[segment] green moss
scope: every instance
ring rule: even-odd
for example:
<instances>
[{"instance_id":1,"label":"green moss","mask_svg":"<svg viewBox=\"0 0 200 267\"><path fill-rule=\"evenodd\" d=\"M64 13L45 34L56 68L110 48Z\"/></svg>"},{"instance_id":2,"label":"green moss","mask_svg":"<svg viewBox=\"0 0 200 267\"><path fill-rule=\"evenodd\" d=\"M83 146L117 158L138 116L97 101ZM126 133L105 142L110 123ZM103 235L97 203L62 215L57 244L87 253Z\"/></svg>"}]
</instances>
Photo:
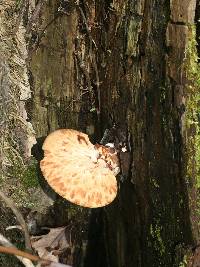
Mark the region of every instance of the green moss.
<instances>
[{"instance_id":1,"label":"green moss","mask_svg":"<svg viewBox=\"0 0 200 267\"><path fill-rule=\"evenodd\" d=\"M185 121L186 153L186 163L185 178L187 185L188 183L189 201L192 221L191 222L192 231L194 232L194 236L198 239L199 231L196 226L199 220L200 212L200 197L197 193L200 189L200 119L200 70L199 59L197 54L196 43L196 26L188 26L190 32L186 54L185 65L188 83L186 89L186 104Z\"/></svg>"},{"instance_id":2,"label":"green moss","mask_svg":"<svg viewBox=\"0 0 200 267\"><path fill-rule=\"evenodd\" d=\"M39 187L38 173L37 166L38 164L36 160L31 160L28 164L24 164L20 159L21 158L13 158L11 153L10 158L11 163L12 161L12 166L10 166L9 171L5 177L3 175L0 184L3 191L7 192L8 189L11 193L11 198L15 201L17 205L30 208L34 206L35 199L32 199L32 196L35 191L35 189Z\"/></svg>"},{"instance_id":3,"label":"green moss","mask_svg":"<svg viewBox=\"0 0 200 267\"><path fill-rule=\"evenodd\" d=\"M23 184L26 188L30 187L32 187L30 188L39 186L38 177L38 169L37 165L38 165L37 161L33 160L32 160L30 164L24 168L24 169L22 173L21 179Z\"/></svg>"},{"instance_id":4,"label":"green moss","mask_svg":"<svg viewBox=\"0 0 200 267\"><path fill-rule=\"evenodd\" d=\"M181 263L180 261L179 267L184 267L188 266L187 263L187 256L185 255L182 261Z\"/></svg>"},{"instance_id":5,"label":"green moss","mask_svg":"<svg viewBox=\"0 0 200 267\"><path fill-rule=\"evenodd\" d=\"M187 90L186 95L187 100L186 119L186 124L187 134L186 132L188 154L187 171L186 179L190 179L192 177L196 177L196 183L198 188L200 188L200 127L199 123L200 105L200 67L198 63L198 58L196 48L196 31L195 26L190 26L190 30L191 34L189 37L188 47L186 53L186 58L185 65L187 74L188 82Z\"/></svg>"},{"instance_id":6,"label":"green moss","mask_svg":"<svg viewBox=\"0 0 200 267\"><path fill-rule=\"evenodd\" d=\"M38 181L37 164L38 164L36 160L32 160L28 165L23 165L18 161L14 163L11 169L10 174L11 176L16 178L20 181L22 186L26 189L34 187L36 187L39 185Z\"/></svg>"},{"instance_id":7,"label":"green moss","mask_svg":"<svg viewBox=\"0 0 200 267\"><path fill-rule=\"evenodd\" d=\"M16 9L18 10L20 8L22 1L23 0L16 0Z\"/></svg>"},{"instance_id":8,"label":"green moss","mask_svg":"<svg viewBox=\"0 0 200 267\"><path fill-rule=\"evenodd\" d=\"M158 179L151 177L153 178L150 178L151 185L155 188L159 188L160 187L157 181L158 181Z\"/></svg>"},{"instance_id":9,"label":"green moss","mask_svg":"<svg viewBox=\"0 0 200 267\"><path fill-rule=\"evenodd\" d=\"M165 246L161 235L162 227L158 225L151 225L150 228L150 233L152 237L154 240L154 247L157 251L158 253L159 251L160 256L164 255L165 251Z\"/></svg>"}]
</instances>

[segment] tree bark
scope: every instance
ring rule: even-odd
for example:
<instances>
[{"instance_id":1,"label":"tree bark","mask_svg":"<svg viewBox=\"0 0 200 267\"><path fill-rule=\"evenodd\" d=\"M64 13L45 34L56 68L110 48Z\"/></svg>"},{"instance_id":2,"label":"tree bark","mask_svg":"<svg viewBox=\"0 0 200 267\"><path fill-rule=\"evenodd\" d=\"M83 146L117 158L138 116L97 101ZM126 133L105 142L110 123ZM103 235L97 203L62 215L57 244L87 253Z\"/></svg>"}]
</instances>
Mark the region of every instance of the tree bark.
<instances>
[{"instance_id":1,"label":"tree bark","mask_svg":"<svg viewBox=\"0 0 200 267\"><path fill-rule=\"evenodd\" d=\"M86 255L75 266L117 267L176 266L180 265L187 250L197 244L198 237L197 196L199 127L197 114L199 100L198 85L195 81L198 69L195 45L196 36L194 23L196 4L196 0L163 0L159 1L147 0L132 1L128 0L105 1L99 0L71 1L57 1L51 0L42 4L39 0L36 7L32 1L26 8L28 14L25 21L27 31L26 36L29 47L29 79L33 97L26 102L26 111L36 133L38 144L50 132L58 128L73 128L88 133L94 142L99 142L105 130L115 125L115 132L118 140L126 143L128 150L127 158L121 160L124 178L119 181L118 196L112 204L102 209L92 210L90 218ZM65 222L64 208L61 212L60 221ZM36 150L37 157L41 158L40 150Z\"/></svg>"},{"instance_id":2,"label":"tree bark","mask_svg":"<svg viewBox=\"0 0 200 267\"><path fill-rule=\"evenodd\" d=\"M194 22L196 1L119 1L82 1L74 5L73 1L66 5L52 1L45 8L41 19L44 24L51 24L46 30L46 34L40 40L39 45L32 55L31 66L34 92L32 121L38 137L46 135L50 131L60 127L75 128L88 133L97 141L106 128L111 128L115 123L119 137L128 143L132 161L125 182L119 182L119 193L115 202L102 210L93 211L89 231L89 243L85 262L85 266L150 266L178 266L185 247L194 245L198 237L196 214L195 163L194 133L187 121L187 112L194 112L187 106L192 92L188 91L189 81L189 53L192 31ZM62 8L62 15L57 11Z\"/></svg>"}]
</instances>

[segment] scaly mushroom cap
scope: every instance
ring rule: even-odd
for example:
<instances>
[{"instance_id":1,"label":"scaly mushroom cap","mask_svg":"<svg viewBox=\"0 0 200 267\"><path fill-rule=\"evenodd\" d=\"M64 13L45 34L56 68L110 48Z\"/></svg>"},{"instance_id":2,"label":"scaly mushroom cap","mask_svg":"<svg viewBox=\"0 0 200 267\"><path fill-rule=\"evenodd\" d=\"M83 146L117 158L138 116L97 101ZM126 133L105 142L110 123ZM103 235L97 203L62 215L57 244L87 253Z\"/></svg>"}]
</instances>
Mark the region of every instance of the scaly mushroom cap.
<instances>
[{"instance_id":1,"label":"scaly mushroom cap","mask_svg":"<svg viewBox=\"0 0 200 267\"><path fill-rule=\"evenodd\" d=\"M95 208L107 205L115 199L117 192L117 184L116 179L112 170L112 166L108 165L105 159L101 155L98 150L89 140L88 135L72 129L61 129L55 131L48 136L43 144L44 156L43 160L40 163L40 167L45 178L51 187L60 195L69 201L85 207Z\"/></svg>"}]
</instances>

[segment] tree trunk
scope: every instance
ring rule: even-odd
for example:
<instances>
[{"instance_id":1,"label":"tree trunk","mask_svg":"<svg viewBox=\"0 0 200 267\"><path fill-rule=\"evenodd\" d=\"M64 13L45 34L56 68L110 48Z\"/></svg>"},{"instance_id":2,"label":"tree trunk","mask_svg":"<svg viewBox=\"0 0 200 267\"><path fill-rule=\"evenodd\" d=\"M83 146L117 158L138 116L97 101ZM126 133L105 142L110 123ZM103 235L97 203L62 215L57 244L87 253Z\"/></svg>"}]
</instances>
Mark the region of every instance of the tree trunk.
<instances>
[{"instance_id":1,"label":"tree trunk","mask_svg":"<svg viewBox=\"0 0 200 267\"><path fill-rule=\"evenodd\" d=\"M196 35L194 21L196 4L196 0L174 0L104 1L100 0L74 1L57 1L51 0L42 4L39 0L36 7L32 1L26 8L31 16L27 16L25 21L27 32L27 41L29 45L29 69L32 98L26 102L26 111L35 131L39 148L40 142L50 132L58 128L73 128L88 133L94 142L99 142L105 130L110 129L115 125L117 140L126 143L128 149L127 158L121 158L121 165L123 172L123 179L119 179L118 196L112 204L104 208L92 210L89 225L86 255L82 257L82 263L75 263L75 266L117 267L180 266L184 256L198 241L197 188L199 166L198 159L199 132L198 128L199 82L196 48ZM59 224L66 221L65 208L61 212ZM41 158L40 150L36 149L35 156Z\"/></svg>"}]
</instances>

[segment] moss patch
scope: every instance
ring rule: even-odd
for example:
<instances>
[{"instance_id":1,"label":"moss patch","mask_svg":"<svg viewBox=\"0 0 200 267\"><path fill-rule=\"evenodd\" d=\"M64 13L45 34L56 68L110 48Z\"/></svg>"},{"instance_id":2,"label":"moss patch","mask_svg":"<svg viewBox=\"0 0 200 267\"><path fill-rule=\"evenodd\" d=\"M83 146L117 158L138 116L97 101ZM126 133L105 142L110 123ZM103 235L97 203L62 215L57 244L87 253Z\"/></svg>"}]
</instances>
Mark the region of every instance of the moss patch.
<instances>
[{"instance_id":1,"label":"moss patch","mask_svg":"<svg viewBox=\"0 0 200 267\"><path fill-rule=\"evenodd\" d=\"M196 33L195 26L190 26L191 28L190 32L191 32L189 39L188 47L186 53L186 58L187 58L186 62L188 83L187 90L186 94L187 100L186 121L187 136L186 136L188 144L188 157L187 174L188 178L192 177L196 177L197 188L200 188L200 119L200 77L200 67L198 61L196 46Z\"/></svg>"},{"instance_id":2,"label":"moss patch","mask_svg":"<svg viewBox=\"0 0 200 267\"><path fill-rule=\"evenodd\" d=\"M34 200L32 200L33 191L34 193L36 189L36 188L40 187L38 178L37 161L33 159L26 164L23 163L25 162L20 161L20 158L17 159L15 158L12 163L6 176L2 176L0 182L1 187L3 191L7 194L15 201L17 205L30 208L34 207ZM10 158L12 155L11 153ZM10 160L12 160L11 157Z\"/></svg>"},{"instance_id":3,"label":"moss patch","mask_svg":"<svg viewBox=\"0 0 200 267\"><path fill-rule=\"evenodd\" d=\"M22 187L24 187L24 189L32 188L33 187L37 187L39 184L38 179L37 166L38 164L36 160L32 159L27 165L22 165L21 162L17 161L18 162L14 162L13 166L10 169L10 173L9 175L14 178L18 179Z\"/></svg>"},{"instance_id":4,"label":"moss patch","mask_svg":"<svg viewBox=\"0 0 200 267\"><path fill-rule=\"evenodd\" d=\"M162 231L162 227L158 225L151 225L150 228L150 234L152 237L154 241L154 247L156 250L160 255L161 256L163 256L165 252L165 247L162 237L161 233Z\"/></svg>"},{"instance_id":5,"label":"moss patch","mask_svg":"<svg viewBox=\"0 0 200 267\"><path fill-rule=\"evenodd\" d=\"M37 165L38 165L37 161L33 160L32 159L31 163L24 168L21 174L21 176L20 178L25 188L35 187L39 186L38 177L37 179L38 174Z\"/></svg>"}]
</instances>

